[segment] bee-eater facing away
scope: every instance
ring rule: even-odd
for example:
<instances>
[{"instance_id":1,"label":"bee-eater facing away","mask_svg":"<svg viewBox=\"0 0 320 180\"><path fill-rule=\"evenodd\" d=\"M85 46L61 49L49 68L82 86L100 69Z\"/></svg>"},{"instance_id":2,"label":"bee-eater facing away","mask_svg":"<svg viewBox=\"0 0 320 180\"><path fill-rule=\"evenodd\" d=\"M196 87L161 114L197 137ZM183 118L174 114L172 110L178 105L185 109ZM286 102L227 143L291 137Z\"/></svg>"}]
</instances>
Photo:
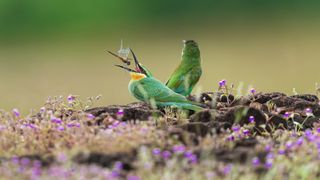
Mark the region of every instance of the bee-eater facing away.
<instances>
[{"instance_id":1,"label":"bee-eater facing away","mask_svg":"<svg viewBox=\"0 0 320 180\"><path fill-rule=\"evenodd\" d=\"M191 40L184 40L183 43L184 43L184 47L182 51L182 59L180 65L178 66L170 77L166 84L168 87L177 93L186 96L190 95L191 92L198 81L199 80L202 73L201 65L200 50L198 45L195 41Z\"/></svg>"},{"instance_id":2,"label":"bee-eater facing away","mask_svg":"<svg viewBox=\"0 0 320 180\"><path fill-rule=\"evenodd\" d=\"M185 96L176 93L166 86L161 82L152 76L148 76L146 71L142 68L132 50L132 52L135 63L135 70L119 65L115 65L121 68L125 69L130 72L131 79L128 86L129 92L137 99L149 103L158 107L175 107L188 110L199 111L203 110L203 108L197 105L201 104L187 100Z\"/></svg>"}]
</instances>

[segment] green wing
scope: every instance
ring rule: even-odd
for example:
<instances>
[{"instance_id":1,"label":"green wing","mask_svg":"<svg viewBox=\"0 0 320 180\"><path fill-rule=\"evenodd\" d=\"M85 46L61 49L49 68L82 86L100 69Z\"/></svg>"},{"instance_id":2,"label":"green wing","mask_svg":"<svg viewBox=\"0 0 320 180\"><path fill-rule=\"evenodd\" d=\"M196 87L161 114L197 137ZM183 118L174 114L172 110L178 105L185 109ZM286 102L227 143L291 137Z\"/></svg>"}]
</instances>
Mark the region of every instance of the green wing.
<instances>
[{"instance_id":1,"label":"green wing","mask_svg":"<svg viewBox=\"0 0 320 180\"><path fill-rule=\"evenodd\" d=\"M163 83L156 79L152 77L148 77L139 81L133 82L129 84L129 91L138 99L144 101L148 100L153 99L157 102L188 102L188 101L185 97L181 95L176 93L163 84Z\"/></svg>"},{"instance_id":2,"label":"green wing","mask_svg":"<svg viewBox=\"0 0 320 180\"><path fill-rule=\"evenodd\" d=\"M191 66L188 68L179 68L175 70L175 71L167 82L166 85L171 89L177 93L185 96L189 95L200 78L202 71L200 66L198 67Z\"/></svg>"}]
</instances>

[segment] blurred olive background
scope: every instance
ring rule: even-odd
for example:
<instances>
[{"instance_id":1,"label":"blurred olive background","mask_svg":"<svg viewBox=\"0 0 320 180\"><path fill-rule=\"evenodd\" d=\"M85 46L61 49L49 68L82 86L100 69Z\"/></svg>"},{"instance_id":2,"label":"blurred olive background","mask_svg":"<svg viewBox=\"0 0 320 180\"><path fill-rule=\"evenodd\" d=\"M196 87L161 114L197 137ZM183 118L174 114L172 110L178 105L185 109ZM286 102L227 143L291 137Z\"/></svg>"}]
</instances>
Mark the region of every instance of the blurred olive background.
<instances>
[{"instance_id":1,"label":"blurred olive background","mask_svg":"<svg viewBox=\"0 0 320 180\"><path fill-rule=\"evenodd\" d=\"M17 0L0 0L0 109L18 108L26 113L33 108L37 109L42 106L48 96L75 94L84 99L89 96L95 96L101 94L103 98L95 105L103 105L127 103L135 101L130 95L127 90L129 75L125 72L113 66L117 62L113 57L106 53L106 49L115 51L119 49L121 40L135 51L141 62L151 69L155 76L165 82L180 60L183 39L194 39L200 44L204 73L196 89L208 91L217 89L217 82L222 79L227 79L228 83L234 83L236 87L240 82L244 82L243 93L245 93L250 85L254 87L259 91L281 91L292 95L294 87L298 93L315 93L315 82L320 82L319 74L320 64L320 2L314 1L287 1L267 0L225 1L209 0L203 1L181 0L163 0L159 1L139 0L76 1L56 0L52 1L34 0L23 1Z\"/></svg>"}]
</instances>

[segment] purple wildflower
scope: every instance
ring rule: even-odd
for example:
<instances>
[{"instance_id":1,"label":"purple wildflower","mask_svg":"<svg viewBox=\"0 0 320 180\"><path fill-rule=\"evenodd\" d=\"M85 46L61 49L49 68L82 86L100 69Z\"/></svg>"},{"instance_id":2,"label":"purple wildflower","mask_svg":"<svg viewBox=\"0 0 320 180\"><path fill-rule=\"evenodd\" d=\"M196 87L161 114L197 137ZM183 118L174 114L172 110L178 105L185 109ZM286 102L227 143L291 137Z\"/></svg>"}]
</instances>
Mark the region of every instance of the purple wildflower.
<instances>
[{"instance_id":1,"label":"purple wildflower","mask_svg":"<svg viewBox=\"0 0 320 180\"><path fill-rule=\"evenodd\" d=\"M115 127L119 125L120 123L121 122L117 120L113 122L113 124Z\"/></svg>"},{"instance_id":2,"label":"purple wildflower","mask_svg":"<svg viewBox=\"0 0 320 180\"><path fill-rule=\"evenodd\" d=\"M62 122L63 121L59 118L57 118L53 116L52 118L51 116L51 121L52 123L61 124Z\"/></svg>"},{"instance_id":3,"label":"purple wildflower","mask_svg":"<svg viewBox=\"0 0 320 180\"><path fill-rule=\"evenodd\" d=\"M223 173L224 175L228 175L231 171L232 170L232 166L233 165L230 164L226 165L223 169Z\"/></svg>"},{"instance_id":4,"label":"purple wildflower","mask_svg":"<svg viewBox=\"0 0 320 180\"><path fill-rule=\"evenodd\" d=\"M311 136L313 135L312 131L309 129L307 129L304 134L305 134L306 137Z\"/></svg>"},{"instance_id":5,"label":"purple wildflower","mask_svg":"<svg viewBox=\"0 0 320 180\"><path fill-rule=\"evenodd\" d=\"M280 155L284 155L285 154L285 150L283 149L279 149L278 154Z\"/></svg>"},{"instance_id":6,"label":"purple wildflower","mask_svg":"<svg viewBox=\"0 0 320 180\"><path fill-rule=\"evenodd\" d=\"M74 127L80 127L80 123L69 123L68 122L67 127L71 128Z\"/></svg>"},{"instance_id":7,"label":"purple wildflower","mask_svg":"<svg viewBox=\"0 0 320 180\"><path fill-rule=\"evenodd\" d=\"M310 135L312 136L307 137L310 142L313 142L316 138L316 136L314 135Z\"/></svg>"},{"instance_id":8,"label":"purple wildflower","mask_svg":"<svg viewBox=\"0 0 320 180\"><path fill-rule=\"evenodd\" d=\"M119 116L123 116L124 114L124 110L123 109L119 109L117 112L118 117Z\"/></svg>"},{"instance_id":9,"label":"purple wildflower","mask_svg":"<svg viewBox=\"0 0 320 180\"><path fill-rule=\"evenodd\" d=\"M313 116L313 113L311 108L306 108L305 111L306 115L309 116Z\"/></svg>"},{"instance_id":10,"label":"purple wildflower","mask_svg":"<svg viewBox=\"0 0 320 180\"><path fill-rule=\"evenodd\" d=\"M233 135L229 135L231 136L228 136L227 140L230 141L234 141L235 139Z\"/></svg>"},{"instance_id":11,"label":"purple wildflower","mask_svg":"<svg viewBox=\"0 0 320 180\"><path fill-rule=\"evenodd\" d=\"M274 158L274 154L273 153L269 153L266 155L266 159L272 160Z\"/></svg>"},{"instance_id":12,"label":"purple wildflower","mask_svg":"<svg viewBox=\"0 0 320 180\"><path fill-rule=\"evenodd\" d=\"M305 111L307 113L312 113L312 109L310 108L306 108Z\"/></svg>"},{"instance_id":13,"label":"purple wildflower","mask_svg":"<svg viewBox=\"0 0 320 180\"><path fill-rule=\"evenodd\" d=\"M197 154L196 156L193 152L189 151L186 151L184 154L184 156L187 160L188 158L188 161L192 164L194 164L198 162L198 159Z\"/></svg>"},{"instance_id":14,"label":"purple wildflower","mask_svg":"<svg viewBox=\"0 0 320 180\"><path fill-rule=\"evenodd\" d=\"M265 151L268 152L270 152L272 148L272 146L270 145L266 145L265 147Z\"/></svg>"},{"instance_id":15,"label":"purple wildflower","mask_svg":"<svg viewBox=\"0 0 320 180\"><path fill-rule=\"evenodd\" d=\"M28 127L32 129L36 129L37 127L33 124L29 123L24 125L26 126L24 127Z\"/></svg>"},{"instance_id":16,"label":"purple wildflower","mask_svg":"<svg viewBox=\"0 0 320 180\"><path fill-rule=\"evenodd\" d=\"M58 125L57 130L62 131L66 130L65 129L63 126L59 126Z\"/></svg>"},{"instance_id":17,"label":"purple wildflower","mask_svg":"<svg viewBox=\"0 0 320 180\"><path fill-rule=\"evenodd\" d=\"M123 168L123 163L119 161L115 162L112 172L111 171L111 176L115 178L119 177L120 175L120 173Z\"/></svg>"},{"instance_id":18,"label":"purple wildflower","mask_svg":"<svg viewBox=\"0 0 320 180\"><path fill-rule=\"evenodd\" d=\"M117 178L120 176L120 172L117 170L112 170L111 175L112 178L110 179Z\"/></svg>"},{"instance_id":19,"label":"purple wildflower","mask_svg":"<svg viewBox=\"0 0 320 180\"><path fill-rule=\"evenodd\" d=\"M162 153L162 157L165 159L169 159L171 156L171 152L167 150L163 152Z\"/></svg>"},{"instance_id":20,"label":"purple wildflower","mask_svg":"<svg viewBox=\"0 0 320 180\"><path fill-rule=\"evenodd\" d=\"M253 116L249 116L249 121L250 123L254 123L255 121L255 117Z\"/></svg>"},{"instance_id":21,"label":"purple wildflower","mask_svg":"<svg viewBox=\"0 0 320 180\"><path fill-rule=\"evenodd\" d=\"M320 127L317 128L317 133L320 133Z\"/></svg>"},{"instance_id":22,"label":"purple wildflower","mask_svg":"<svg viewBox=\"0 0 320 180\"><path fill-rule=\"evenodd\" d=\"M294 144L292 143L294 142L288 141L285 145L286 149L288 150L292 148Z\"/></svg>"},{"instance_id":23,"label":"purple wildflower","mask_svg":"<svg viewBox=\"0 0 320 180\"><path fill-rule=\"evenodd\" d=\"M76 97L73 95L68 95L67 97L67 101L70 103L72 103L75 99Z\"/></svg>"},{"instance_id":24,"label":"purple wildflower","mask_svg":"<svg viewBox=\"0 0 320 180\"><path fill-rule=\"evenodd\" d=\"M240 129L240 127L239 126L236 126L232 127L232 129L234 132L238 132Z\"/></svg>"},{"instance_id":25,"label":"purple wildflower","mask_svg":"<svg viewBox=\"0 0 320 180\"><path fill-rule=\"evenodd\" d=\"M226 80L224 79L220 81L219 82L219 87L222 87L226 85Z\"/></svg>"},{"instance_id":26,"label":"purple wildflower","mask_svg":"<svg viewBox=\"0 0 320 180\"><path fill-rule=\"evenodd\" d=\"M32 175L37 176L35 177L40 176L42 171L41 172L41 168L37 167L33 167L32 170ZM30 178L33 179L38 179L36 178Z\"/></svg>"},{"instance_id":27,"label":"purple wildflower","mask_svg":"<svg viewBox=\"0 0 320 180\"><path fill-rule=\"evenodd\" d=\"M244 130L243 131L244 136L245 135L249 135L250 134L250 130L246 129Z\"/></svg>"},{"instance_id":28,"label":"purple wildflower","mask_svg":"<svg viewBox=\"0 0 320 180\"><path fill-rule=\"evenodd\" d=\"M20 115L20 113L18 109L14 108L12 111L12 112L15 117L19 117Z\"/></svg>"},{"instance_id":29,"label":"purple wildflower","mask_svg":"<svg viewBox=\"0 0 320 180\"><path fill-rule=\"evenodd\" d=\"M86 116L89 120L92 120L96 117L92 114L88 113Z\"/></svg>"},{"instance_id":30,"label":"purple wildflower","mask_svg":"<svg viewBox=\"0 0 320 180\"><path fill-rule=\"evenodd\" d=\"M19 164L20 161L18 157L17 156L13 156L11 159L11 162L14 164Z\"/></svg>"},{"instance_id":31,"label":"purple wildflower","mask_svg":"<svg viewBox=\"0 0 320 180\"><path fill-rule=\"evenodd\" d=\"M305 138L301 137L297 139L299 140L296 141L296 145L299 146L301 146L303 144L304 140L304 139Z\"/></svg>"},{"instance_id":32,"label":"purple wildflower","mask_svg":"<svg viewBox=\"0 0 320 180\"><path fill-rule=\"evenodd\" d=\"M41 107L40 109L40 113L44 113L46 109L45 107Z\"/></svg>"},{"instance_id":33,"label":"purple wildflower","mask_svg":"<svg viewBox=\"0 0 320 180\"><path fill-rule=\"evenodd\" d=\"M290 112L285 112L283 116L285 118L289 118L291 114Z\"/></svg>"},{"instance_id":34,"label":"purple wildflower","mask_svg":"<svg viewBox=\"0 0 320 180\"><path fill-rule=\"evenodd\" d=\"M253 88L251 88L250 91L250 93L255 94L256 92L257 91Z\"/></svg>"},{"instance_id":35,"label":"purple wildflower","mask_svg":"<svg viewBox=\"0 0 320 180\"><path fill-rule=\"evenodd\" d=\"M270 169L272 168L273 162L271 159L267 159L265 163L265 168Z\"/></svg>"},{"instance_id":36,"label":"purple wildflower","mask_svg":"<svg viewBox=\"0 0 320 180\"><path fill-rule=\"evenodd\" d=\"M187 151L184 153L184 157L187 158L191 156L193 154L192 151Z\"/></svg>"},{"instance_id":37,"label":"purple wildflower","mask_svg":"<svg viewBox=\"0 0 320 180\"><path fill-rule=\"evenodd\" d=\"M161 154L161 150L158 148L154 148L152 151L153 155L160 155Z\"/></svg>"},{"instance_id":38,"label":"purple wildflower","mask_svg":"<svg viewBox=\"0 0 320 180\"><path fill-rule=\"evenodd\" d=\"M310 129L308 129L305 131L305 135L309 141L314 141L316 138Z\"/></svg>"},{"instance_id":39,"label":"purple wildflower","mask_svg":"<svg viewBox=\"0 0 320 180\"><path fill-rule=\"evenodd\" d=\"M198 159L196 155L191 151L187 151L184 153L184 157L187 159L188 159L189 162L193 164L197 163L198 161Z\"/></svg>"},{"instance_id":40,"label":"purple wildflower","mask_svg":"<svg viewBox=\"0 0 320 180\"><path fill-rule=\"evenodd\" d=\"M30 161L29 159L24 157L25 158L20 159L22 160L20 161L22 166L26 166L29 165Z\"/></svg>"},{"instance_id":41,"label":"purple wildflower","mask_svg":"<svg viewBox=\"0 0 320 180\"><path fill-rule=\"evenodd\" d=\"M40 168L42 165L41 161L37 160L36 160L34 161L33 162L33 167Z\"/></svg>"},{"instance_id":42,"label":"purple wildflower","mask_svg":"<svg viewBox=\"0 0 320 180\"><path fill-rule=\"evenodd\" d=\"M173 146L172 150L177 153L179 153L184 152L186 148L185 147L184 145L176 145L174 146Z\"/></svg>"},{"instance_id":43,"label":"purple wildflower","mask_svg":"<svg viewBox=\"0 0 320 180\"><path fill-rule=\"evenodd\" d=\"M118 127L120 124L120 122L119 121L115 121L110 125L107 127L110 128L110 129Z\"/></svg>"},{"instance_id":44,"label":"purple wildflower","mask_svg":"<svg viewBox=\"0 0 320 180\"><path fill-rule=\"evenodd\" d=\"M123 163L119 161L117 161L114 165L114 169L121 170L123 169Z\"/></svg>"},{"instance_id":45,"label":"purple wildflower","mask_svg":"<svg viewBox=\"0 0 320 180\"><path fill-rule=\"evenodd\" d=\"M198 161L198 159L196 155L194 154L193 154L187 158L191 164L196 164Z\"/></svg>"},{"instance_id":46,"label":"purple wildflower","mask_svg":"<svg viewBox=\"0 0 320 180\"><path fill-rule=\"evenodd\" d=\"M260 165L260 161L258 157L254 157L252 160L252 164L255 168L256 167Z\"/></svg>"}]
</instances>

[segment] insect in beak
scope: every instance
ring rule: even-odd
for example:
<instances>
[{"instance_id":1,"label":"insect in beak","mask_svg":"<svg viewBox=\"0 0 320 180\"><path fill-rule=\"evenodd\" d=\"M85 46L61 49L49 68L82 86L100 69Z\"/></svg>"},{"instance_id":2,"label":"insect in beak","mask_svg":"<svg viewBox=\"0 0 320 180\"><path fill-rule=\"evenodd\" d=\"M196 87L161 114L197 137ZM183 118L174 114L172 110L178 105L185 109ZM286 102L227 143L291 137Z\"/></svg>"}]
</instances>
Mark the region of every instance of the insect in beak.
<instances>
[{"instance_id":1,"label":"insect in beak","mask_svg":"<svg viewBox=\"0 0 320 180\"><path fill-rule=\"evenodd\" d=\"M128 65L128 67L131 63L129 58L124 58L112 52L107 50L108 53L116 57L124 63Z\"/></svg>"}]
</instances>

